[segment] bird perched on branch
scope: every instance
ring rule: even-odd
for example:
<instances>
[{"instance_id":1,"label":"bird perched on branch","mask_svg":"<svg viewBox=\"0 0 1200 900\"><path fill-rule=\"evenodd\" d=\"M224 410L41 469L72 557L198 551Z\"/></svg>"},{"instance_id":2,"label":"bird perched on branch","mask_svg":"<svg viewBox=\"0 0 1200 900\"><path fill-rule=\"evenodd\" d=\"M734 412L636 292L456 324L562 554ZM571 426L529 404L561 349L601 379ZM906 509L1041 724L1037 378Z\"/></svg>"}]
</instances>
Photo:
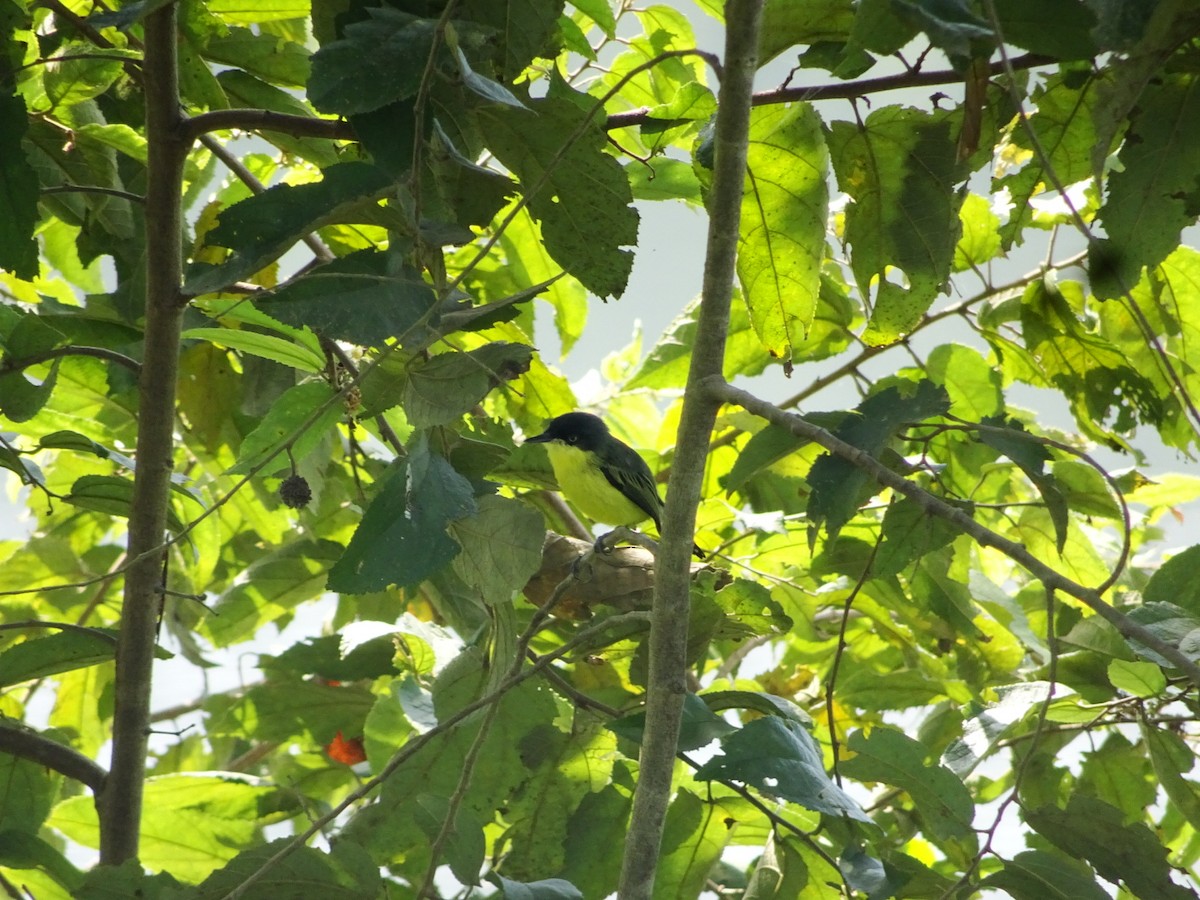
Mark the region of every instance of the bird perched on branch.
<instances>
[{"instance_id":1,"label":"bird perched on branch","mask_svg":"<svg viewBox=\"0 0 1200 900\"><path fill-rule=\"evenodd\" d=\"M648 465L636 451L612 435L603 420L593 414L573 411L553 419L542 434L528 438L528 443L544 443L561 492L586 515L597 522L617 526L632 526L651 518L660 533L663 503ZM692 551L702 559L704 554L695 546Z\"/></svg>"}]
</instances>

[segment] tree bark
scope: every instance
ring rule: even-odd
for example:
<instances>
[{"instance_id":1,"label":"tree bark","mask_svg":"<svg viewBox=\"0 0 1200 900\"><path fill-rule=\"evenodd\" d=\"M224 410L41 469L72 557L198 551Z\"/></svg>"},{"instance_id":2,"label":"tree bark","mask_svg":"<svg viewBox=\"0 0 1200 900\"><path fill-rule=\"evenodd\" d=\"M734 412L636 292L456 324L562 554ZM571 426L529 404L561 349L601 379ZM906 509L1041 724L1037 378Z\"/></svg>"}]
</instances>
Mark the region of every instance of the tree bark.
<instances>
[{"instance_id":1,"label":"tree bark","mask_svg":"<svg viewBox=\"0 0 1200 900\"><path fill-rule=\"evenodd\" d=\"M726 5L726 47L715 135L715 161L701 305L668 489L651 627L646 716L638 781L618 894L624 900L650 900L652 893L671 789L686 683L691 547L709 444L719 402L703 389L704 378L722 373L736 263L741 204L746 170L747 142L763 0L731 0Z\"/></svg>"},{"instance_id":2,"label":"tree bark","mask_svg":"<svg viewBox=\"0 0 1200 900\"><path fill-rule=\"evenodd\" d=\"M128 535L128 557L133 561L125 576L125 589L116 656L115 704L111 772L98 799L101 833L101 863L114 866L137 856L150 717L150 696L157 625L163 597L163 554L173 461L176 388L184 301L180 291L182 267L182 178L188 145L182 137L178 84L176 6L172 2L146 18L143 76L148 154L145 212L146 262L145 350L139 381L137 461Z\"/></svg>"}]
</instances>

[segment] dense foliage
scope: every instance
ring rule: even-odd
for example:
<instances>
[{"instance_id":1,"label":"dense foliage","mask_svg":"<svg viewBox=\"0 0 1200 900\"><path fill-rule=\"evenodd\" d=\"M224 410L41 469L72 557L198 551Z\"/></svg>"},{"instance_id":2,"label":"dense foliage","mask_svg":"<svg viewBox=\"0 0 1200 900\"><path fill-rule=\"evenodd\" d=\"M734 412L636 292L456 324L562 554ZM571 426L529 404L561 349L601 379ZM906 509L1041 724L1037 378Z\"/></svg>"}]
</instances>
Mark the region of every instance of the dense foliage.
<instances>
[{"instance_id":1,"label":"dense foliage","mask_svg":"<svg viewBox=\"0 0 1200 900\"><path fill-rule=\"evenodd\" d=\"M266 0L0 1L0 467L29 513L30 538L0 545L0 885L13 897L604 897L617 889L643 737L662 725L645 712L652 563L633 549L571 567L586 531L560 501L543 451L519 440L579 404L567 379L534 348L535 319L569 351L587 328L588 305L624 294L639 241L637 202L711 203L720 59L696 50L692 22L724 16L717 0L636 8L626 0ZM1200 794L1195 785L1200 647L1200 546L1175 552L1158 523L1200 494L1200 478L1145 472L1143 453L1200 446L1200 252L1181 241L1200 211L1200 16L1188 0L770 0L764 10L758 61L794 60L787 84L754 96L740 224L718 223L737 244L737 289L722 361L725 378L748 391L793 377L794 394L761 399L717 380L685 390L704 297L680 310L666 333L598 361L604 397L591 407L667 481L683 405L719 398L694 538L712 557L693 569L680 754L657 862L654 897L966 897L985 890L1020 898L1191 897L1200 857ZM198 667L258 652L256 680L168 711L149 707L153 659L175 655ZM1074 429L1009 402L1020 385L1061 394ZM267 655L264 641L297 618L321 631ZM1042 246L1037 270L1014 276L1002 263L1020 244ZM1107 472L1088 453L1097 445L1127 456L1129 468ZM924 86L923 102L903 106L888 90ZM186 713L197 726L146 738ZM678 248L697 267L703 248Z\"/></svg>"}]
</instances>

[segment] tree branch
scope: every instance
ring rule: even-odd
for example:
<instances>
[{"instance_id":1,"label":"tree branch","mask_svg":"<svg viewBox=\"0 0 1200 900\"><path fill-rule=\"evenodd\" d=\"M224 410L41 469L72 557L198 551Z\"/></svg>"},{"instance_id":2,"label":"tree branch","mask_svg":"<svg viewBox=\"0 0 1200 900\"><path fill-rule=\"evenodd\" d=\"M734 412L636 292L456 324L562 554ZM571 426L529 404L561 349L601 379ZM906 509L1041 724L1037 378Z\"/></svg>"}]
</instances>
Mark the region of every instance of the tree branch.
<instances>
[{"instance_id":1,"label":"tree branch","mask_svg":"<svg viewBox=\"0 0 1200 900\"><path fill-rule=\"evenodd\" d=\"M178 83L176 4L170 3L145 18L144 90L147 140L145 353L139 380L137 461L128 531L127 556L133 561L126 573L116 661L112 759L109 776L99 796L102 864L117 865L137 857L150 718L150 699L156 632L162 597L162 551L173 466L176 386L179 362L181 326L185 303L180 291L182 272L182 186L185 158L191 143L179 140L180 105Z\"/></svg>"},{"instance_id":2,"label":"tree branch","mask_svg":"<svg viewBox=\"0 0 1200 900\"><path fill-rule=\"evenodd\" d=\"M185 120L180 124L180 132L183 140L190 143L211 132L230 130L259 131L271 131L283 133L296 137L309 137L351 141L358 140L352 128L347 121L280 113L264 109L246 108L236 108L206 112Z\"/></svg>"},{"instance_id":3,"label":"tree branch","mask_svg":"<svg viewBox=\"0 0 1200 900\"><path fill-rule=\"evenodd\" d=\"M742 198L746 174L749 121L763 0L729 0L726 6L726 47L715 134L715 161L701 305L667 495L649 644L650 658L646 694L646 722L638 780L618 893L625 900L648 900L652 897L672 781L683 704L687 691L687 637L690 606L690 564L694 530L708 448L719 402L700 387L706 378L721 374L730 313Z\"/></svg>"},{"instance_id":4,"label":"tree branch","mask_svg":"<svg viewBox=\"0 0 1200 900\"><path fill-rule=\"evenodd\" d=\"M1064 576L1032 555L1025 547L994 532L974 520L962 510L947 503L885 466L869 454L794 414L787 413L772 404L727 383L718 375L705 381L704 388L713 398L736 405L798 436L811 441L860 468L879 483L903 494L916 503L927 513L948 521L982 545L997 549L1022 566L1048 589L1075 597L1116 628L1124 637L1144 645L1184 673L1193 684L1200 687L1200 667L1176 647L1118 611L1094 589L1086 587Z\"/></svg>"},{"instance_id":5,"label":"tree branch","mask_svg":"<svg viewBox=\"0 0 1200 900\"><path fill-rule=\"evenodd\" d=\"M862 79L817 86L777 88L752 94L752 106L764 106L790 102L856 98L877 93L916 87L962 83L964 75L953 70L938 70L929 72L907 72L870 79ZM1050 64L1057 62L1052 57L1031 53L1010 59L1008 67L1002 59L989 65L987 71L989 77ZM640 125L653 121L649 107L609 115L604 128L610 130Z\"/></svg>"},{"instance_id":6,"label":"tree branch","mask_svg":"<svg viewBox=\"0 0 1200 900\"><path fill-rule=\"evenodd\" d=\"M141 372L141 364L130 357L107 348L86 346L65 346L18 359L5 358L0 364L0 374L17 371L57 358L69 356L86 356L100 359L120 365L137 374Z\"/></svg>"},{"instance_id":7,"label":"tree branch","mask_svg":"<svg viewBox=\"0 0 1200 900\"><path fill-rule=\"evenodd\" d=\"M71 748L39 733L24 727L7 718L0 718L0 751L36 763L82 783L92 790L94 795L100 796L108 773L94 761Z\"/></svg>"}]
</instances>

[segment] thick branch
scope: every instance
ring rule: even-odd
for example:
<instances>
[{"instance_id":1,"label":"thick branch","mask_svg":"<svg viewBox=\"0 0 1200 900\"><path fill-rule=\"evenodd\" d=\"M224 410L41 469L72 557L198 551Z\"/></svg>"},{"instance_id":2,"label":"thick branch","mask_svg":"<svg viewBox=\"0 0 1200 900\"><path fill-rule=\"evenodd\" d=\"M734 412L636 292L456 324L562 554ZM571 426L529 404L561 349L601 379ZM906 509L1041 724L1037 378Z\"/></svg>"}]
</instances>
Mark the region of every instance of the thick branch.
<instances>
[{"instance_id":1,"label":"thick branch","mask_svg":"<svg viewBox=\"0 0 1200 900\"><path fill-rule=\"evenodd\" d=\"M790 102L857 98L887 91L918 87L955 84L963 81L964 75L951 69L925 72L905 72L889 76L840 82L824 85L779 88L755 93L752 98L752 106L773 105ZM1006 73L1010 70L1023 70L1056 63L1052 57L1032 53L1012 58L1007 67L1002 59L990 64L987 71L990 78ZM641 125L652 121L649 107L610 115L604 126L608 130Z\"/></svg>"},{"instance_id":2,"label":"thick branch","mask_svg":"<svg viewBox=\"0 0 1200 900\"><path fill-rule=\"evenodd\" d=\"M715 165L700 312L663 519L663 538L652 614L645 728L636 793L618 893L625 900L650 900L653 890L667 808L669 804L683 702L687 691L687 648L691 547L708 448L719 402L701 389L705 378L721 374L729 319L746 163L752 91L763 0L730 0L726 6L726 47L715 134Z\"/></svg>"},{"instance_id":3,"label":"thick branch","mask_svg":"<svg viewBox=\"0 0 1200 900\"><path fill-rule=\"evenodd\" d=\"M34 731L18 725L11 721L0 718L0 751L38 764L84 784L97 795L102 791L107 775L104 769L92 760L71 748Z\"/></svg>"},{"instance_id":4,"label":"thick branch","mask_svg":"<svg viewBox=\"0 0 1200 900\"><path fill-rule=\"evenodd\" d=\"M815 443L860 468L879 483L903 494L916 503L927 513L948 521L982 545L997 549L1026 569L1047 588L1075 597L1112 625L1125 637L1144 645L1184 673L1195 685L1200 686L1200 667L1176 647L1118 611L1095 590L1084 586L1064 576L1032 555L1025 547L994 532L974 520L962 510L947 503L885 466L869 454L796 415L784 412L774 405L727 383L717 375L705 383L706 390L713 398L740 406L755 415Z\"/></svg>"},{"instance_id":5,"label":"thick branch","mask_svg":"<svg viewBox=\"0 0 1200 900\"><path fill-rule=\"evenodd\" d=\"M123 366L136 374L140 372L141 366L137 361L116 351L101 347L81 346L65 346L18 359L5 358L0 364L0 373L18 371L57 358L68 356L86 356L100 359Z\"/></svg>"},{"instance_id":6,"label":"thick branch","mask_svg":"<svg viewBox=\"0 0 1200 900\"><path fill-rule=\"evenodd\" d=\"M101 863L116 866L137 856L150 716L150 698L156 629L162 597L162 551L173 464L173 432L183 301L180 292L182 269L182 179L188 144L179 139L180 123L177 55L176 4L166 4L145 19L144 89L148 148L146 203L146 297L145 352L139 382L137 461L128 536L127 556L133 561L125 575L125 589L117 648L112 760L109 777L100 795Z\"/></svg>"},{"instance_id":7,"label":"thick branch","mask_svg":"<svg viewBox=\"0 0 1200 900\"><path fill-rule=\"evenodd\" d=\"M297 137L309 137L333 140L357 140L356 136L349 123L343 120L335 120L280 113L264 109L237 108L207 112L183 121L180 126L183 139L189 143L208 133L227 130L262 131L275 131Z\"/></svg>"}]
</instances>

